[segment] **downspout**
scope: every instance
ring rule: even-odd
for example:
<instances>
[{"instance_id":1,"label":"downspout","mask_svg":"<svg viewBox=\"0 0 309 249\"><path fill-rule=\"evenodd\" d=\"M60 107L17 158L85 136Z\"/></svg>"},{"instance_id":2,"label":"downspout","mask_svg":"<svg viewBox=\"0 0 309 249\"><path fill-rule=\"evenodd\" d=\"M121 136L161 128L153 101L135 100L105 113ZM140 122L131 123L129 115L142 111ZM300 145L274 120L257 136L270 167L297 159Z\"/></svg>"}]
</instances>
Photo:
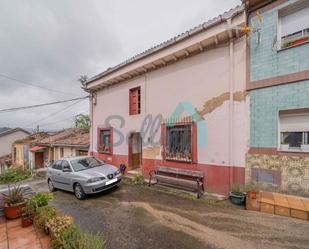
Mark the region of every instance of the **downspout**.
<instances>
[{"instance_id":1,"label":"downspout","mask_svg":"<svg viewBox=\"0 0 309 249\"><path fill-rule=\"evenodd\" d=\"M232 35L231 35L229 43L229 151L229 181L230 189L232 188L233 182L233 177L234 179L233 172L234 163L233 152L233 139L234 123L233 125L234 116L233 118L234 112L233 94L234 90L234 43ZM231 19L227 19L228 25L231 25Z\"/></svg>"}]
</instances>

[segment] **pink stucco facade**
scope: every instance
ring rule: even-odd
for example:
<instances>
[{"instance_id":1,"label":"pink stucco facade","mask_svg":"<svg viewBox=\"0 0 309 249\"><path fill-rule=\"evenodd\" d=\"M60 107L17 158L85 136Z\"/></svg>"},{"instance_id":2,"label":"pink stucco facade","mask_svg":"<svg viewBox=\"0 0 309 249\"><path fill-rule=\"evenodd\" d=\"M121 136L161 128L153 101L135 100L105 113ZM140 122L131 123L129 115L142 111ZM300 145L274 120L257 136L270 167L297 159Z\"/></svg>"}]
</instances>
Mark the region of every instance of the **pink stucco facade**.
<instances>
[{"instance_id":1,"label":"pink stucco facade","mask_svg":"<svg viewBox=\"0 0 309 249\"><path fill-rule=\"evenodd\" d=\"M120 140L119 132L127 138L132 132L140 132L144 120L150 113L154 119L159 114L165 119L170 117L180 103L193 107L203 120L198 122L203 125L198 126L197 133L198 144L197 153L197 163L186 163L174 161L166 161L162 156L162 143L154 143L160 140L162 134L160 125L155 125L153 137L149 132L144 134L143 138L148 144L142 146L142 159L141 168L144 176L148 177L149 170L158 165L177 167L200 170L205 173L205 179L206 191L222 193L227 193L233 183L244 183L245 156L248 146L249 125L248 121L249 111L249 97L246 93L246 37L235 33L230 34L219 25L198 35L204 40L206 48L207 41L219 32L223 32L222 41L215 41L216 44L184 58L151 70L147 70L139 75L101 89L95 87L96 83L104 82L104 77L111 77L108 75L89 84L87 90L93 94L92 102L90 103L92 120L90 151L99 157L113 163L117 166L121 163L129 164L129 152L127 139L117 146L113 146L113 154L103 154L98 151L98 128L103 128L109 126L113 127L113 143ZM141 113L137 115L129 115L129 90L136 87L141 87ZM107 125L106 118L117 114L124 119L122 125L120 120L114 119ZM241 24L244 20L243 13L233 18ZM176 44L183 50L194 36L182 44ZM184 112L181 117L185 117L191 114ZM234 36L226 40L228 34Z\"/></svg>"}]
</instances>

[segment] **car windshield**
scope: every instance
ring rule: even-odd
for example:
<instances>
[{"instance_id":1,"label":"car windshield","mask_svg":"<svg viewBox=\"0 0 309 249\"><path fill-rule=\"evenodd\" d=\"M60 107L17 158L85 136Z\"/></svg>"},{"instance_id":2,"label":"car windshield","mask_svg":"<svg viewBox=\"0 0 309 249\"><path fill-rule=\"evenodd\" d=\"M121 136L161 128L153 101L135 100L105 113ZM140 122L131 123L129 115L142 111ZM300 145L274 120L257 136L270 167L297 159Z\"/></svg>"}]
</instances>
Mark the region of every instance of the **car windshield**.
<instances>
[{"instance_id":1,"label":"car windshield","mask_svg":"<svg viewBox=\"0 0 309 249\"><path fill-rule=\"evenodd\" d=\"M75 172L78 171L86 170L87 169L100 166L104 164L105 163L93 157L87 157L85 158L72 160L71 163L72 166Z\"/></svg>"}]
</instances>

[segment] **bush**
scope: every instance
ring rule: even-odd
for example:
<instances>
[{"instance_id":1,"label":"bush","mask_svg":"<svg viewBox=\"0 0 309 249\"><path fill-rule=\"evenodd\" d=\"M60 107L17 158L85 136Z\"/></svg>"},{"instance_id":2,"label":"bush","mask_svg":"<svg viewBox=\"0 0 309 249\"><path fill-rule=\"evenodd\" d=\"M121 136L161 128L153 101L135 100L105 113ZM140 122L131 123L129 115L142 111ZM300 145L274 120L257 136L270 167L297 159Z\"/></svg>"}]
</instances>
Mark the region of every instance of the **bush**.
<instances>
[{"instance_id":1,"label":"bush","mask_svg":"<svg viewBox=\"0 0 309 249\"><path fill-rule=\"evenodd\" d=\"M141 173L138 173L134 174L134 175L132 180L135 185L142 185L143 183L143 177Z\"/></svg>"},{"instance_id":2,"label":"bush","mask_svg":"<svg viewBox=\"0 0 309 249\"><path fill-rule=\"evenodd\" d=\"M47 224L49 220L59 215L60 213L55 207L49 206L43 206L45 207L38 208L37 213L34 219L34 223L36 227L47 232L48 232L48 229Z\"/></svg>"},{"instance_id":3,"label":"bush","mask_svg":"<svg viewBox=\"0 0 309 249\"><path fill-rule=\"evenodd\" d=\"M73 218L70 216L66 215L64 216L57 216L53 218L50 219L46 224L46 226L49 230L50 234L52 234L55 238L59 238L59 237L64 230L69 227L73 224Z\"/></svg>"},{"instance_id":4,"label":"bush","mask_svg":"<svg viewBox=\"0 0 309 249\"><path fill-rule=\"evenodd\" d=\"M28 170L23 170L19 168L10 168L12 169L8 169L2 174L0 174L0 184L15 183L22 180L29 178L31 176L31 172Z\"/></svg>"},{"instance_id":5,"label":"bush","mask_svg":"<svg viewBox=\"0 0 309 249\"><path fill-rule=\"evenodd\" d=\"M75 225L71 225L62 231L58 238L52 241L52 248L56 249L60 248L65 249L103 249L105 245L105 240L102 234L98 233L96 234L92 234L84 232Z\"/></svg>"},{"instance_id":6,"label":"bush","mask_svg":"<svg viewBox=\"0 0 309 249\"><path fill-rule=\"evenodd\" d=\"M49 201L53 199L53 194L51 193L46 193L40 192L36 194L32 199L35 203L36 202L38 208L41 207L47 206L49 202Z\"/></svg>"}]
</instances>

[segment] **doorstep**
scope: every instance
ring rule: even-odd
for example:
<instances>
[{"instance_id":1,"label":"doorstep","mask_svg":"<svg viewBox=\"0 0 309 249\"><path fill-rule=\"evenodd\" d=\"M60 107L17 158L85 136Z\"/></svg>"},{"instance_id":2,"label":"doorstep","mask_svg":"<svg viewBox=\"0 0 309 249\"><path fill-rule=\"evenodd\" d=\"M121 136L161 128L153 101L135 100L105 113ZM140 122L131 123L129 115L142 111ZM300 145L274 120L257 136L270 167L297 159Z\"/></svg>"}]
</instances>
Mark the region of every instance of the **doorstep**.
<instances>
[{"instance_id":1,"label":"doorstep","mask_svg":"<svg viewBox=\"0 0 309 249\"><path fill-rule=\"evenodd\" d=\"M33 225L25 228L21 227L21 219L8 220L3 217L0 217L0 249L50 249L50 241L49 236L35 229Z\"/></svg>"}]
</instances>

